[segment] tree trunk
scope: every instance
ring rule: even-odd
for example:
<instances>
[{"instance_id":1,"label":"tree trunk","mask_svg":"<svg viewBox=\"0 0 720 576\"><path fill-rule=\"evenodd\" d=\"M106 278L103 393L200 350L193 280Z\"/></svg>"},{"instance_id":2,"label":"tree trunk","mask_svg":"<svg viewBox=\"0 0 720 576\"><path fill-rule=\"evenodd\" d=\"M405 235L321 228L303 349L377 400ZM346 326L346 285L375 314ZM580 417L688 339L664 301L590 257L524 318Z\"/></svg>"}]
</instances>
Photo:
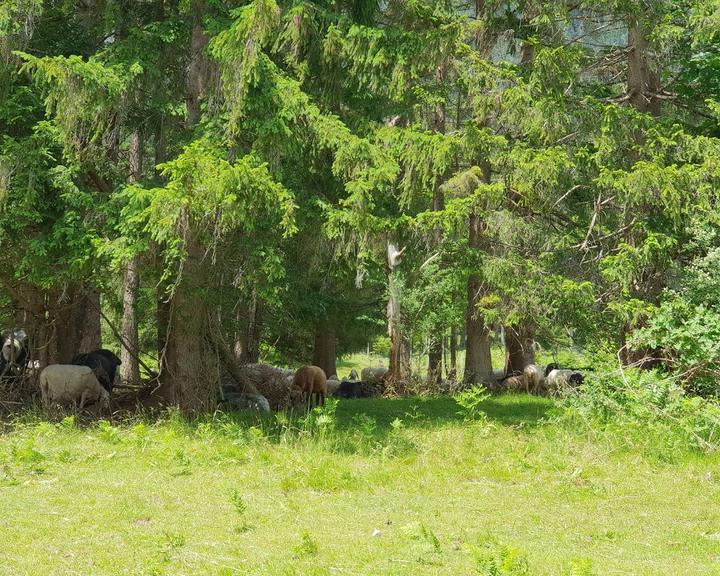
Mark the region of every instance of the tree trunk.
<instances>
[{"instance_id":1,"label":"tree trunk","mask_svg":"<svg viewBox=\"0 0 720 576\"><path fill-rule=\"evenodd\" d=\"M631 105L641 112L649 113L659 117L661 100L657 97L661 90L659 74L650 61L649 46L644 32L636 19L632 18L628 25L628 64L627 91L630 97L629 101Z\"/></svg>"},{"instance_id":2,"label":"tree trunk","mask_svg":"<svg viewBox=\"0 0 720 576\"><path fill-rule=\"evenodd\" d=\"M86 298L81 292L80 287L76 285L66 287L60 295L50 304L56 306L54 315L51 307L50 314L52 326L52 334L49 345L48 363L69 364L77 353L79 352L85 326L85 318L88 305Z\"/></svg>"},{"instance_id":3,"label":"tree trunk","mask_svg":"<svg viewBox=\"0 0 720 576\"><path fill-rule=\"evenodd\" d=\"M316 328L313 356L313 364L323 369L328 377L332 375L337 375L336 360L336 334L334 325L330 320L326 319L319 323Z\"/></svg>"},{"instance_id":4,"label":"tree trunk","mask_svg":"<svg viewBox=\"0 0 720 576\"><path fill-rule=\"evenodd\" d=\"M235 356L241 364L257 363L259 361L260 345L262 334L264 310L264 304L255 294L247 313L243 313L242 310L238 310L237 317L236 333L234 349Z\"/></svg>"},{"instance_id":5,"label":"tree trunk","mask_svg":"<svg viewBox=\"0 0 720 576\"><path fill-rule=\"evenodd\" d=\"M428 365L427 382L438 384L442 379L442 353L443 349L442 344L442 336L431 336L429 340L428 361Z\"/></svg>"},{"instance_id":6,"label":"tree trunk","mask_svg":"<svg viewBox=\"0 0 720 576\"><path fill-rule=\"evenodd\" d=\"M391 342L389 365L390 377L396 381L407 379L411 373L410 360L410 343L409 339L402 329L400 313L401 302L400 297L400 288L396 280L396 273L395 268L403 251L398 252L394 244L389 241L388 246L387 280L388 284L388 299L387 310L388 332Z\"/></svg>"},{"instance_id":7,"label":"tree trunk","mask_svg":"<svg viewBox=\"0 0 720 576\"><path fill-rule=\"evenodd\" d=\"M199 121L201 112L201 103L205 90L206 74L208 62L205 53L208 43L208 37L203 25L203 20L206 10L206 0L193 0L192 4L193 18L193 24L190 51L190 62L186 79L186 102L187 112L186 121L189 128L194 126Z\"/></svg>"},{"instance_id":8,"label":"tree trunk","mask_svg":"<svg viewBox=\"0 0 720 576\"><path fill-rule=\"evenodd\" d=\"M455 327L451 327L449 344L450 354L450 369L453 373L457 373L457 331Z\"/></svg>"},{"instance_id":9,"label":"tree trunk","mask_svg":"<svg viewBox=\"0 0 720 576\"><path fill-rule=\"evenodd\" d=\"M171 299L167 338L160 378L161 385L158 394L166 403L175 405L187 412L204 411L214 407L216 393L215 386L219 373L217 353L210 344L208 332L210 319L206 284L207 278L202 247L194 238L188 238L186 248L188 252L183 269L183 277L176 287Z\"/></svg>"},{"instance_id":10,"label":"tree trunk","mask_svg":"<svg viewBox=\"0 0 720 576\"><path fill-rule=\"evenodd\" d=\"M494 386L490 340L490 331L477 307L483 292L481 280L479 274L470 274L468 280L466 318L466 353L464 373L464 383L469 384L483 383L489 386ZM477 212L473 211L469 218L469 249L478 254L483 247L483 241L482 236L484 224ZM482 163L484 181L489 183L491 179L489 163Z\"/></svg>"},{"instance_id":11,"label":"tree trunk","mask_svg":"<svg viewBox=\"0 0 720 576\"><path fill-rule=\"evenodd\" d=\"M137 357L139 350L138 328L136 315L139 286L139 264L137 256L133 256L125 266L123 272L123 286L122 290L123 304L123 312L121 330L123 341L120 352L121 363L120 370L120 378L125 383L136 383L140 381L139 367ZM142 177L142 160L143 140L140 132L136 129L130 136L129 157L129 173L128 182L137 183Z\"/></svg>"},{"instance_id":12,"label":"tree trunk","mask_svg":"<svg viewBox=\"0 0 720 576\"><path fill-rule=\"evenodd\" d=\"M468 281L468 301L466 315L466 354L464 372L464 383L469 384L483 383L490 386L494 386L490 340L490 331L486 325L483 317L476 309L476 304L479 300L482 290L481 284L477 275L471 275Z\"/></svg>"},{"instance_id":13,"label":"tree trunk","mask_svg":"<svg viewBox=\"0 0 720 576\"><path fill-rule=\"evenodd\" d=\"M165 352L161 369L159 394L161 398L187 412L202 411L214 407L216 395L215 384L219 376L218 349L211 344L209 296L211 292L209 287L203 247L194 235L197 224L192 221L189 214L183 214L178 221L178 227L185 238L186 257L183 265L182 276L171 297ZM193 5L193 25L190 52L190 62L186 79L187 127L192 128L200 119L200 100L203 93L207 62L204 52L207 46L208 38L203 26L206 4L204 0L194 0Z\"/></svg>"},{"instance_id":14,"label":"tree trunk","mask_svg":"<svg viewBox=\"0 0 720 576\"><path fill-rule=\"evenodd\" d=\"M520 328L512 327L505 327L505 347L506 351L505 364L505 375L521 374L527 365L535 363L535 355L532 338L524 331Z\"/></svg>"},{"instance_id":15,"label":"tree trunk","mask_svg":"<svg viewBox=\"0 0 720 576\"><path fill-rule=\"evenodd\" d=\"M661 101L657 96L661 91L660 76L656 68L652 66L647 39L640 22L632 17L628 24L628 49L627 92L630 97L628 102L640 112L648 113L656 117L661 114ZM652 358L658 355L648 349L632 351L627 348L628 337L639 327L630 323L622 325L620 332L620 358L626 366L634 364L643 365L643 358ZM625 224L627 228L624 241L631 246L635 246L638 242L638 231L631 226L632 219L640 217L648 211L641 206L637 206L632 210L626 210ZM645 137L644 133L638 130L635 136L637 142L642 143ZM638 291L647 296L647 291L642 289ZM633 152L634 160L639 160Z\"/></svg>"},{"instance_id":16,"label":"tree trunk","mask_svg":"<svg viewBox=\"0 0 720 576\"><path fill-rule=\"evenodd\" d=\"M78 352L88 352L102 348L101 323L100 305L101 307L100 294L98 291L92 290L85 296L84 309L84 319L82 331L82 338L79 347Z\"/></svg>"}]
</instances>

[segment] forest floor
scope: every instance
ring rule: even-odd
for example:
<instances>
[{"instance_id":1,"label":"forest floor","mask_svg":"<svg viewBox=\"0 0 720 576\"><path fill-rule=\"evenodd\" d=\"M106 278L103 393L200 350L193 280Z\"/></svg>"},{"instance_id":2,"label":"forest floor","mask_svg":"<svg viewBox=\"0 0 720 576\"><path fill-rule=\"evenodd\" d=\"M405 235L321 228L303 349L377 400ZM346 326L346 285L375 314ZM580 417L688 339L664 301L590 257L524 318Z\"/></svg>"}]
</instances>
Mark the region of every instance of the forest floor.
<instances>
[{"instance_id":1,"label":"forest floor","mask_svg":"<svg viewBox=\"0 0 720 576\"><path fill-rule=\"evenodd\" d=\"M283 415L222 415L193 423L171 413L162 419L78 424L71 418L51 423L29 414L6 426L0 437L0 574L69 574L416 575L699 575L720 574L720 459L717 454L675 453L642 441L643 435L580 431L555 418L560 409L547 399L509 394L484 401L484 416L470 421L451 397L343 401L310 418L293 419Z\"/></svg>"}]
</instances>

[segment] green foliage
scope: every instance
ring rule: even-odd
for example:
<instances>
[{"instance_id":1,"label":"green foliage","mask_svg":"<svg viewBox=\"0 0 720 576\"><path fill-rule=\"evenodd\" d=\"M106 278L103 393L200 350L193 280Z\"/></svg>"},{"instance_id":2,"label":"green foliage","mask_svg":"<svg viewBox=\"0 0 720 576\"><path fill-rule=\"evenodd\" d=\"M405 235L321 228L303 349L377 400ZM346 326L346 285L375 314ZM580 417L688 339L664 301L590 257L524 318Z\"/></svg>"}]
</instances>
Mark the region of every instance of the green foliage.
<instances>
[{"instance_id":1,"label":"green foliage","mask_svg":"<svg viewBox=\"0 0 720 576\"><path fill-rule=\"evenodd\" d=\"M472 550L474 560L476 567L476 573L480 576L530 576L530 571L527 560L521 552L515 548L501 545L494 539L488 536L480 541Z\"/></svg>"},{"instance_id":2,"label":"green foliage","mask_svg":"<svg viewBox=\"0 0 720 576\"><path fill-rule=\"evenodd\" d=\"M467 421L486 421L487 416L482 406L491 396L483 386L475 386L471 388L460 392L454 396L454 400L462 409L462 413Z\"/></svg>"}]
</instances>

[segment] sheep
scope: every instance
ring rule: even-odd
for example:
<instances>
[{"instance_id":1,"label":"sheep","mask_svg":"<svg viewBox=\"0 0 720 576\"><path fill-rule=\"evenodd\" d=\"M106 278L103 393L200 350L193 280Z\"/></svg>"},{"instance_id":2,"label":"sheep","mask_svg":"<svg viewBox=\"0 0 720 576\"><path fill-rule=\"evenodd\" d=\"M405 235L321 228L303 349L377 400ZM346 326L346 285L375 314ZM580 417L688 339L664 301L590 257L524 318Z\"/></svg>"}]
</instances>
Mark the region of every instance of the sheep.
<instances>
[{"instance_id":1,"label":"sheep","mask_svg":"<svg viewBox=\"0 0 720 576\"><path fill-rule=\"evenodd\" d=\"M110 394L99 382L93 370L87 366L53 364L48 366L41 372L39 381L43 403L48 407L55 404L66 405L75 405L81 410L88 404L98 401L103 409L109 407Z\"/></svg>"},{"instance_id":2,"label":"sheep","mask_svg":"<svg viewBox=\"0 0 720 576\"><path fill-rule=\"evenodd\" d=\"M537 394L543 389L545 378L544 370L539 366L535 364L530 364L522 371L528 381L528 386L533 392Z\"/></svg>"},{"instance_id":3,"label":"sheep","mask_svg":"<svg viewBox=\"0 0 720 576\"><path fill-rule=\"evenodd\" d=\"M552 369L545 378L545 386L548 392L553 395L566 393L583 383L584 377L580 372L568 369Z\"/></svg>"},{"instance_id":4,"label":"sheep","mask_svg":"<svg viewBox=\"0 0 720 576\"><path fill-rule=\"evenodd\" d=\"M373 368L368 367L361 370L361 380L365 382L380 382L385 378L388 373L388 369L383 367Z\"/></svg>"},{"instance_id":5,"label":"sheep","mask_svg":"<svg viewBox=\"0 0 720 576\"><path fill-rule=\"evenodd\" d=\"M510 376L504 379L502 382L507 390L516 391L522 391L529 392L529 380L525 374L520 374L518 375Z\"/></svg>"},{"instance_id":6,"label":"sheep","mask_svg":"<svg viewBox=\"0 0 720 576\"><path fill-rule=\"evenodd\" d=\"M99 381L108 392L111 393L116 376L117 367L121 364L121 360L112 351L105 349L99 349L93 351L76 355L72 360L72 364L89 366L92 369Z\"/></svg>"},{"instance_id":7,"label":"sheep","mask_svg":"<svg viewBox=\"0 0 720 576\"><path fill-rule=\"evenodd\" d=\"M233 410L242 410L247 409L262 412L270 412L270 406L268 401L264 396L257 394L252 394L231 392L226 394L223 404L226 408Z\"/></svg>"},{"instance_id":8,"label":"sheep","mask_svg":"<svg viewBox=\"0 0 720 576\"><path fill-rule=\"evenodd\" d=\"M309 410L311 406L313 397L315 397L316 405L324 405L327 392L327 379L325 373L320 367L314 366L303 366L296 371L293 383L293 388L300 390L303 394Z\"/></svg>"},{"instance_id":9,"label":"sheep","mask_svg":"<svg viewBox=\"0 0 720 576\"><path fill-rule=\"evenodd\" d=\"M348 380L349 379L351 381L356 381L359 379L358 372L354 369L350 372Z\"/></svg>"},{"instance_id":10,"label":"sheep","mask_svg":"<svg viewBox=\"0 0 720 576\"><path fill-rule=\"evenodd\" d=\"M331 377L327 379L327 394L334 395L336 391L340 388L341 382L335 377Z\"/></svg>"}]
</instances>

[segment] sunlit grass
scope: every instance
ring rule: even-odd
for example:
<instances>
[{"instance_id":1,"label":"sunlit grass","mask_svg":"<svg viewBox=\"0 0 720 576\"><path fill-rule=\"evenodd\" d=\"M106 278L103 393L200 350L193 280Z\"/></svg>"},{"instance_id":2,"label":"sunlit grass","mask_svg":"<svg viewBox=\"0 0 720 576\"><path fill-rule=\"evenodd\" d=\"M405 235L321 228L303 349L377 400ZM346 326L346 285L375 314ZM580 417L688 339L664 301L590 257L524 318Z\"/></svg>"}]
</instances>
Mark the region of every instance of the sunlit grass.
<instances>
[{"instance_id":1,"label":"sunlit grass","mask_svg":"<svg viewBox=\"0 0 720 576\"><path fill-rule=\"evenodd\" d=\"M628 444L610 435L581 433L543 421L555 409L549 400L518 395L495 397L482 403L487 420L466 421L457 404L449 397L340 402L334 411L304 421L284 416L225 416L189 423L174 415L161 421L88 424L50 423L28 416L0 437L0 574L368 574L487 574L487 556L526 556L531 575L579 574L703 575L720 573L720 462L716 455L679 454L672 464L654 457L648 446Z\"/></svg>"}]
</instances>

